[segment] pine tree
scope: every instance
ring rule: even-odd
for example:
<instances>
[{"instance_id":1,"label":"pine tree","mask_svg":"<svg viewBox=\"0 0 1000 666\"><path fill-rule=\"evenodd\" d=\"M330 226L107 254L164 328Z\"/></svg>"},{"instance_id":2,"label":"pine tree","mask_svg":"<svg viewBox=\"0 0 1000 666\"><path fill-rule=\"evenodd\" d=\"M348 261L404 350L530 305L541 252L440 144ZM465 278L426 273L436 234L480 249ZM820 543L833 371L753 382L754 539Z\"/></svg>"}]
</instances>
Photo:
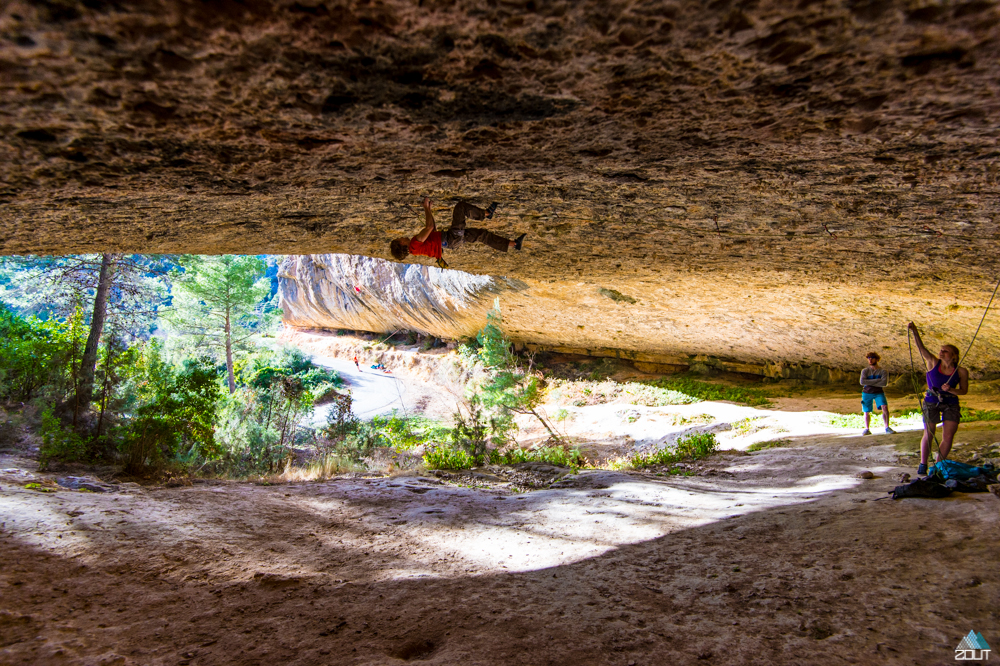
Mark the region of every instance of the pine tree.
<instances>
[{"instance_id":1,"label":"pine tree","mask_svg":"<svg viewBox=\"0 0 1000 666\"><path fill-rule=\"evenodd\" d=\"M91 324L81 364L80 379L76 399L76 407L74 411L74 421L81 409L88 409L93 396L94 380L97 363L98 351L103 331L108 308L108 299L114 272L120 256L115 254L104 253L99 271L95 296L91 316Z\"/></svg>"},{"instance_id":2,"label":"pine tree","mask_svg":"<svg viewBox=\"0 0 1000 666\"><path fill-rule=\"evenodd\" d=\"M233 352L259 332L262 320L262 308L271 291L269 281L264 277L266 262L259 257L231 255L213 256L198 256L188 255L177 260L183 271L173 273L173 302L165 318L177 332L194 337L196 346L206 346L224 352L230 395L236 391Z\"/></svg>"},{"instance_id":3,"label":"pine tree","mask_svg":"<svg viewBox=\"0 0 1000 666\"><path fill-rule=\"evenodd\" d=\"M559 441L559 437L537 410L543 399L542 383L529 363L528 368L522 365L518 356L513 353L510 342L503 333L500 307L498 298L487 316L487 324L477 337L480 347L476 353L485 371L485 376L476 384L473 404L482 405L492 416L493 428L513 429L513 414L531 414L546 428L552 439Z\"/></svg>"},{"instance_id":4,"label":"pine tree","mask_svg":"<svg viewBox=\"0 0 1000 666\"><path fill-rule=\"evenodd\" d=\"M99 349L106 325L110 321L123 339L140 339L149 334L149 326L162 299L159 278L163 273L161 258L105 253L96 255L74 255L57 257L11 257L0 259L0 296L22 312L36 314L45 319L71 320L81 310L89 315L89 333L78 369L74 365L75 391L73 402L73 421L88 410L93 399Z\"/></svg>"}]
</instances>

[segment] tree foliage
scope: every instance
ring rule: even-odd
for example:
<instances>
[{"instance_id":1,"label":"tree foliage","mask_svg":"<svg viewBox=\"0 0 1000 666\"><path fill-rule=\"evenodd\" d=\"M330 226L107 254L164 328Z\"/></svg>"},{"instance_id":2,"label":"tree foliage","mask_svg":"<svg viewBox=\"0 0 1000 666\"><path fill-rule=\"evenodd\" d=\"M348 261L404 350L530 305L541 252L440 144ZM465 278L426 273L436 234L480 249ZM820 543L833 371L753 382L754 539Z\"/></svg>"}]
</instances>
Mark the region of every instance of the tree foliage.
<instances>
[{"instance_id":1,"label":"tree foliage","mask_svg":"<svg viewBox=\"0 0 1000 666\"><path fill-rule=\"evenodd\" d=\"M175 281L165 334L150 338L156 314L164 314L157 290L144 292L140 281L159 279L164 263L148 257L97 256L0 260L0 291L20 305L12 308L0 303L0 401L31 402L39 407L42 464L74 460L122 463L128 473L145 474L163 467L202 468L239 475L277 472L290 458L295 442L303 436L300 424L318 398L344 403L346 419L350 419L350 397L337 392L338 374L317 367L301 353L275 352L251 344L250 338L267 327L273 285L263 278L266 263L258 257L181 257L169 277ZM92 365L93 404L79 405L84 363L86 357ZM98 301L106 304L107 324L95 330L93 325ZM87 417L70 428L68 415L82 411Z\"/></svg>"},{"instance_id":2,"label":"tree foliage","mask_svg":"<svg viewBox=\"0 0 1000 666\"><path fill-rule=\"evenodd\" d=\"M181 455L211 459L221 452L215 440L215 422L221 391L218 372L208 359L189 359L178 369L164 361L159 343L152 341L132 355L133 368L122 389L127 401L122 406L125 417L118 434L126 470L137 474L152 465Z\"/></svg>"},{"instance_id":3,"label":"tree foliage","mask_svg":"<svg viewBox=\"0 0 1000 666\"><path fill-rule=\"evenodd\" d=\"M536 418L548 431L551 439L558 441L558 436L537 409L544 397L540 373L534 372L529 358L526 366L514 351L503 331L501 311L498 298L488 314L486 326L477 334L474 360L482 369L480 377L469 385L464 413L460 410L455 416L456 425L453 434L453 444L464 449L475 460L484 460L490 447L496 449L512 442L517 429L515 414L529 414Z\"/></svg>"},{"instance_id":4,"label":"tree foliage","mask_svg":"<svg viewBox=\"0 0 1000 666\"><path fill-rule=\"evenodd\" d=\"M0 302L0 395L1 400L16 402L27 402L39 397L57 403L65 402L69 393L74 392L86 333L82 311L78 308L64 321L43 321L33 316L21 316Z\"/></svg>"},{"instance_id":5,"label":"tree foliage","mask_svg":"<svg viewBox=\"0 0 1000 666\"><path fill-rule=\"evenodd\" d=\"M264 328L266 321L266 310L271 289L269 280L265 276L266 262L259 257L231 255L213 256L186 255L178 260L180 269L173 273L172 306L164 316L175 332L182 334L192 341L193 346L225 359L230 393L235 393L234 350L247 350L250 339Z\"/></svg>"},{"instance_id":6,"label":"tree foliage","mask_svg":"<svg viewBox=\"0 0 1000 666\"><path fill-rule=\"evenodd\" d=\"M103 254L88 255L0 257L0 300L25 315L34 315L43 320L65 319L78 309L85 309L85 321L89 324L91 317L87 307L93 300L99 285ZM115 255L115 266L108 296L108 323L118 330L132 334L137 340L148 337L166 293L165 277L171 265L170 257L142 255Z\"/></svg>"},{"instance_id":7,"label":"tree foliage","mask_svg":"<svg viewBox=\"0 0 1000 666\"><path fill-rule=\"evenodd\" d=\"M84 312L89 328L81 359L74 370L73 424L83 429L88 427L86 420L79 421L78 417L89 410L92 399L99 352L106 325L119 338L143 339L148 335L163 294L162 283L162 261L145 256L104 253L97 255L76 255L57 257L11 257L0 259L0 289L5 299L19 307L22 312L33 313L45 320L58 321L71 318L76 313Z\"/></svg>"}]
</instances>

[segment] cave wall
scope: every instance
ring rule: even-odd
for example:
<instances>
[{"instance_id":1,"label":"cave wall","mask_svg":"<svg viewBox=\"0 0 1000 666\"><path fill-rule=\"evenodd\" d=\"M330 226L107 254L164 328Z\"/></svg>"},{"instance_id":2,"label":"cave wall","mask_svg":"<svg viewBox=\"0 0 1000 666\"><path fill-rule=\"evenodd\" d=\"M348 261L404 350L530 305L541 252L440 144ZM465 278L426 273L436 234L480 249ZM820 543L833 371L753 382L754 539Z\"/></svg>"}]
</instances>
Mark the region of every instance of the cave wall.
<instances>
[{"instance_id":1,"label":"cave wall","mask_svg":"<svg viewBox=\"0 0 1000 666\"><path fill-rule=\"evenodd\" d=\"M928 347L951 340L964 351L983 315L985 302L967 301L930 283L899 283L891 285L891 296L883 282L828 281L821 284L797 281L794 272L758 272L753 278L714 275L710 281L702 273L673 271L662 284L650 281L514 280L348 255L286 256L279 272L279 290L285 325L295 328L379 331L411 330L452 339L472 336L486 324L486 313L499 298L505 332L512 340L531 348L627 359L649 372L674 372L691 368L830 381L855 375L869 350L880 352L884 366L897 373L911 367L905 323L918 318ZM966 362L979 376L1000 374L997 351L1000 316L993 310Z\"/></svg>"},{"instance_id":2,"label":"cave wall","mask_svg":"<svg viewBox=\"0 0 1000 666\"><path fill-rule=\"evenodd\" d=\"M291 1L46 0L4 3L0 17L0 253L145 252L348 254L388 258L388 240L420 228L419 197L431 195L441 221L459 198L503 204L490 227L509 236L528 231L524 252L501 255L473 248L447 257L454 269L518 280L530 288L506 296L524 340L682 356L708 354L755 362L852 364L870 346L901 358L905 320L913 317L964 349L997 275L1000 71L1000 8L990 0L931 3L915 0L580 2L535 0ZM972 365L996 367L997 327L989 319ZM636 304L607 298L601 290L628 295Z\"/></svg>"}]
</instances>

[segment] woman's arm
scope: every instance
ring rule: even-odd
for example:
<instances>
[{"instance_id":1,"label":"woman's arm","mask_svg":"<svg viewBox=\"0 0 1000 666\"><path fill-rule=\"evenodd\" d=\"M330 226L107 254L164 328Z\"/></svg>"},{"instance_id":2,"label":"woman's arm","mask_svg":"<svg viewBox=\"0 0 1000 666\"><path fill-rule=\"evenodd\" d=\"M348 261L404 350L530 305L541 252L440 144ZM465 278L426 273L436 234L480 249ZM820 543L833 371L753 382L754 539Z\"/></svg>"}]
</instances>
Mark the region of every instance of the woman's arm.
<instances>
[{"instance_id":1,"label":"woman's arm","mask_svg":"<svg viewBox=\"0 0 1000 666\"><path fill-rule=\"evenodd\" d=\"M957 374L958 380L958 386L953 386L948 383L942 385L942 391L950 393L954 395L966 395L968 392L968 371L964 368L958 368Z\"/></svg>"},{"instance_id":2,"label":"woman's arm","mask_svg":"<svg viewBox=\"0 0 1000 666\"><path fill-rule=\"evenodd\" d=\"M912 331L919 352L925 362L926 367L929 371L934 368L938 362L938 358L929 352L924 345L914 322L910 322L908 325L908 330Z\"/></svg>"}]
</instances>

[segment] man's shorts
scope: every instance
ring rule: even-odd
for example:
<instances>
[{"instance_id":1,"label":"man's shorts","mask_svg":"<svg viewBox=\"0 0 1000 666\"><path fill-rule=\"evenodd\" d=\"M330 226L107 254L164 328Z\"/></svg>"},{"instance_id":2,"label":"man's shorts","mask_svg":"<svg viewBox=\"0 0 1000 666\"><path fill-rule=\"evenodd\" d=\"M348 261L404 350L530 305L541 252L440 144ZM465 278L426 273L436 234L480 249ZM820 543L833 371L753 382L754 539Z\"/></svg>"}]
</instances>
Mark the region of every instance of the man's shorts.
<instances>
[{"instance_id":1,"label":"man's shorts","mask_svg":"<svg viewBox=\"0 0 1000 666\"><path fill-rule=\"evenodd\" d=\"M924 403L923 408L923 413L924 423L929 423L936 424L942 421L960 422L960 405L956 403L954 404L943 404L939 403L933 404Z\"/></svg>"},{"instance_id":2,"label":"man's shorts","mask_svg":"<svg viewBox=\"0 0 1000 666\"><path fill-rule=\"evenodd\" d=\"M876 407L880 409L885 406L887 406L887 402L884 394L862 393L862 406L863 412L873 412L872 406L873 400Z\"/></svg>"}]
</instances>

